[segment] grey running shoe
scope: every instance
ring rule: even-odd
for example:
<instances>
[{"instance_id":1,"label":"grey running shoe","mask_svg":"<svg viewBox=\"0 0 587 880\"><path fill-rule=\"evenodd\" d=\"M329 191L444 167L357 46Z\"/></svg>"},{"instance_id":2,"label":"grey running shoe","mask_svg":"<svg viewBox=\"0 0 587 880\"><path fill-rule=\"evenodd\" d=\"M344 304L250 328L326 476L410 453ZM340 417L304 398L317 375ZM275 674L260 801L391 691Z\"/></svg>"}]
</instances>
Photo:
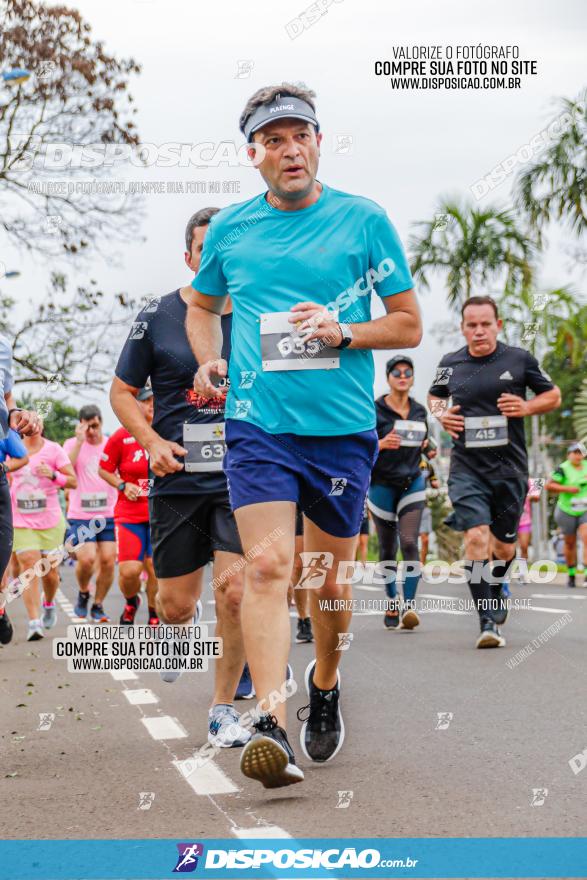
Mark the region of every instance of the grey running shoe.
<instances>
[{"instance_id":1,"label":"grey running shoe","mask_svg":"<svg viewBox=\"0 0 587 880\"><path fill-rule=\"evenodd\" d=\"M57 619L57 610L54 603L48 604L43 602L42 616L41 620L42 624L45 629L51 629L56 625Z\"/></svg>"}]
</instances>

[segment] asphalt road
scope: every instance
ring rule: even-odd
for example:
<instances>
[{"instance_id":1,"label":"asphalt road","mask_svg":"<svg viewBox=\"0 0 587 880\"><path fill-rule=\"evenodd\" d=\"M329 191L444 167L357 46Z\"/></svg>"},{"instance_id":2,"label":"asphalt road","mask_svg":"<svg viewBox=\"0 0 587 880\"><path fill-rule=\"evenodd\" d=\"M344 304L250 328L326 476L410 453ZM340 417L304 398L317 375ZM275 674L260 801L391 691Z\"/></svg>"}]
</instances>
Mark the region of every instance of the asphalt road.
<instances>
[{"instance_id":1,"label":"asphalt road","mask_svg":"<svg viewBox=\"0 0 587 880\"><path fill-rule=\"evenodd\" d=\"M291 663L301 691L289 700L290 736L306 778L302 784L270 792L239 774L239 750L222 750L215 760L186 778L180 765L205 743L213 672L184 674L174 685L164 683L155 672L122 681L107 673L68 673L64 661L52 659L51 636L33 644L25 641L26 622L21 599L8 606L17 633L11 645L0 649L0 684L2 695L2 789L0 824L4 838L199 838L241 836L342 837L587 836L587 769L574 773L569 761L587 748L587 590L532 585L513 589L515 595L533 605L511 613L504 631L509 643L501 650L475 651L477 628L474 614L451 609L423 614L419 630L386 632L379 613L354 615L353 639L342 660L342 705L347 733L345 745L332 763L311 766L300 751L295 711L304 704L303 674L313 646L292 644ZM50 633L62 637L70 620L64 609L75 595L71 568L64 571L58 626ZM467 599L464 585L420 585L420 597L448 596ZM115 620L123 602L115 585L105 606ZM381 598L380 588L357 586L355 597L368 601ZM215 611L207 588L203 621L213 621ZM164 738L156 740L151 719L159 719ZM40 729L40 715L54 716ZM138 618L146 623L144 604Z\"/></svg>"}]
</instances>

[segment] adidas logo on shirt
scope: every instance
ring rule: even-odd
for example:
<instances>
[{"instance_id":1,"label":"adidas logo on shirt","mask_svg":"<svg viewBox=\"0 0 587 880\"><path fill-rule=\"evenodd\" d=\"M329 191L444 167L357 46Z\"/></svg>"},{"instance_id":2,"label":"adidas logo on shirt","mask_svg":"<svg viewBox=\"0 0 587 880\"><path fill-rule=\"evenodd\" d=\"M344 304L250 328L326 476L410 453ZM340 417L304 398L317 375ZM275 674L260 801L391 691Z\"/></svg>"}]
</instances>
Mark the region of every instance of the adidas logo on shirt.
<instances>
[{"instance_id":1,"label":"adidas logo on shirt","mask_svg":"<svg viewBox=\"0 0 587 880\"><path fill-rule=\"evenodd\" d=\"M502 380L512 380L513 382L513 377L509 371L506 371L498 377Z\"/></svg>"}]
</instances>

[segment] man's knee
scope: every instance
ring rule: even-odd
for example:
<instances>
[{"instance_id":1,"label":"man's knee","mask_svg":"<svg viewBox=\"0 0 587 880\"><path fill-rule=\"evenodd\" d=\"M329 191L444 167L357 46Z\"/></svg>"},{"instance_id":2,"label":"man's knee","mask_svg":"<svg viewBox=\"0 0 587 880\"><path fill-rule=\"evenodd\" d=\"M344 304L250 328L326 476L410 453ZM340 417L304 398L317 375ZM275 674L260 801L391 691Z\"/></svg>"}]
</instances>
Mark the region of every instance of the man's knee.
<instances>
[{"instance_id":1,"label":"man's knee","mask_svg":"<svg viewBox=\"0 0 587 880\"><path fill-rule=\"evenodd\" d=\"M276 547L270 547L247 563L246 574L248 588L256 593L264 594L279 588L285 591L289 582L292 562L291 555L287 552Z\"/></svg>"},{"instance_id":2,"label":"man's knee","mask_svg":"<svg viewBox=\"0 0 587 880\"><path fill-rule=\"evenodd\" d=\"M474 557L478 558L481 554L484 557L488 556L489 548L489 530L487 526L476 526L466 531L465 536L465 551L468 558Z\"/></svg>"},{"instance_id":3,"label":"man's knee","mask_svg":"<svg viewBox=\"0 0 587 880\"><path fill-rule=\"evenodd\" d=\"M172 624L188 623L193 616L195 611L195 601L186 597L179 597L159 592L157 595L157 603L159 612L164 622Z\"/></svg>"},{"instance_id":4,"label":"man's knee","mask_svg":"<svg viewBox=\"0 0 587 880\"><path fill-rule=\"evenodd\" d=\"M494 555L498 560L508 561L514 558L516 545L513 543L507 543L494 540Z\"/></svg>"},{"instance_id":5,"label":"man's knee","mask_svg":"<svg viewBox=\"0 0 587 880\"><path fill-rule=\"evenodd\" d=\"M244 588L244 578L239 574L238 576L229 578L216 590L215 594L217 607L223 614L235 619L240 617L240 612Z\"/></svg>"}]
</instances>

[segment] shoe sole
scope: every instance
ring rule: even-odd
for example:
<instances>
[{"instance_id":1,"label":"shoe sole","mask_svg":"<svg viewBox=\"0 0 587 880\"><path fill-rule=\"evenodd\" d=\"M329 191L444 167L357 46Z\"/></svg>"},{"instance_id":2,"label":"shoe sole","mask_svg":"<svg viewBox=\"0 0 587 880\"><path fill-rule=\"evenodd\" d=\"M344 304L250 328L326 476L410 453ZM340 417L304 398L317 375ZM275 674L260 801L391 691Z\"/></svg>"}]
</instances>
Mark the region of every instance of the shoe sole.
<instances>
[{"instance_id":1,"label":"shoe sole","mask_svg":"<svg viewBox=\"0 0 587 880\"><path fill-rule=\"evenodd\" d=\"M393 625L389 625L385 622L385 618L383 623L386 630L391 631L399 630L400 628L400 622L398 617L398 622Z\"/></svg>"},{"instance_id":2,"label":"shoe sole","mask_svg":"<svg viewBox=\"0 0 587 880\"><path fill-rule=\"evenodd\" d=\"M235 699L238 700L248 700L253 699L256 695L254 689L253 691L246 695L235 695Z\"/></svg>"},{"instance_id":3,"label":"shoe sole","mask_svg":"<svg viewBox=\"0 0 587 880\"><path fill-rule=\"evenodd\" d=\"M296 644L312 643L313 642L313 638L296 638Z\"/></svg>"},{"instance_id":4,"label":"shoe sole","mask_svg":"<svg viewBox=\"0 0 587 880\"><path fill-rule=\"evenodd\" d=\"M288 786L303 781L304 775L300 768L289 764L289 758L284 749L272 738L261 735L250 741L244 747L240 763L241 772L247 777L261 782L264 787L270 789Z\"/></svg>"},{"instance_id":5,"label":"shoe sole","mask_svg":"<svg viewBox=\"0 0 587 880\"><path fill-rule=\"evenodd\" d=\"M407 610L401 620L400 628L408 630L412 630L420 624L420 619L416 612L412 610Z\"/></svg>"},{"instance_id":6,"label":"shoe sole","mask_svg":"<svg viewBox=\"0 0 587 880\"><path fill-rule=\"evenodd\" d=\"M476 648L480 649L504 647L506 642L504 637L493 633L482 633L479 637L476 643Z\"/></svg>"},{"instance_id":7,"label":"shoe sole","mask_svg":"<svg viewBox=\"0 0 587 880\"><path fill-rule=\"evenodd\" d=\"M340 693L339 694L339 717L341 725L340 738L336 748L330 756L324 760L316 761L308 752L305 745L305 735L308 722L304 721L300 733L300 745L305 756L314 763L326 763L334 758L342 746L345 738L345 728L341 710L340 709ZM308 664L304 675L304 679L307 695L310 696L310 672L316 661L314 660ZM340 672L337 668L337 685L340 691L341 679Z\"/></svg>"}]
</instances>

